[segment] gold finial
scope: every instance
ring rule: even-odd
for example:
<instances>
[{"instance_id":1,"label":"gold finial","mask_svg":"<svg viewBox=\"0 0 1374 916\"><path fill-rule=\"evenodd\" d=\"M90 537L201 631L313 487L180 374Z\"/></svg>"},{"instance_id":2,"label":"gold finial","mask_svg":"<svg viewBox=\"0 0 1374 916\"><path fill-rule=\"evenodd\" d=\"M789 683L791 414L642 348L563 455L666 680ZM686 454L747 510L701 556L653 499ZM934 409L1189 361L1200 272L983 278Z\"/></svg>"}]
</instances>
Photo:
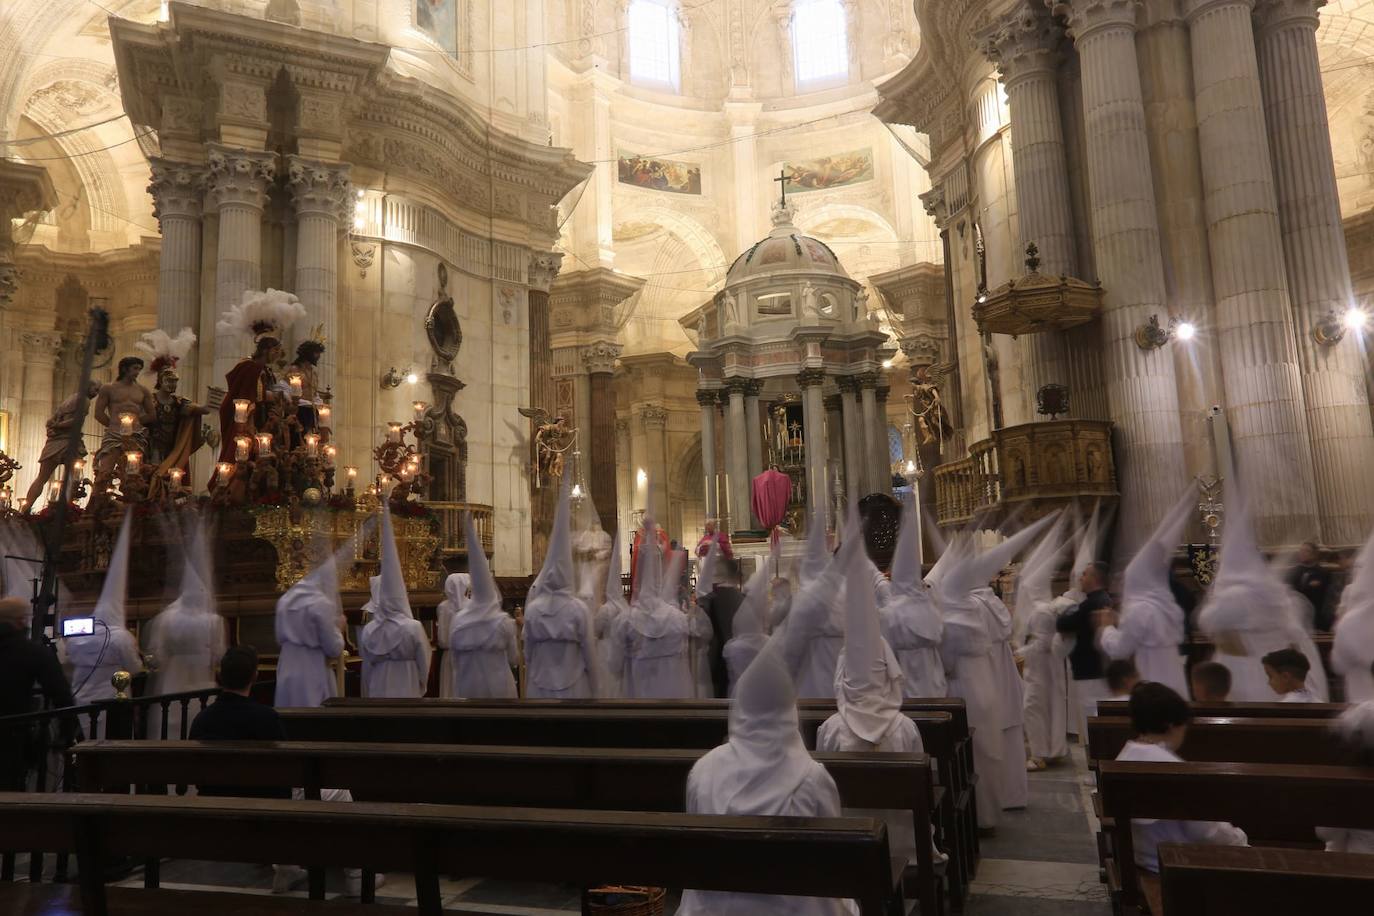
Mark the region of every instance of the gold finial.
<instances>
[{"instance_id":1,"label":"gold finial","mask_svg":"<svg viewBox=\"0 0 1374 916\"><path fill-rule=\"evenodd\" d=\"M130 700L128 689L132 681L132 677L128 671L120 670L114 673L111 677L111 683L116 692L114 698L117 700Z\"/></svg>"}]
</instances>

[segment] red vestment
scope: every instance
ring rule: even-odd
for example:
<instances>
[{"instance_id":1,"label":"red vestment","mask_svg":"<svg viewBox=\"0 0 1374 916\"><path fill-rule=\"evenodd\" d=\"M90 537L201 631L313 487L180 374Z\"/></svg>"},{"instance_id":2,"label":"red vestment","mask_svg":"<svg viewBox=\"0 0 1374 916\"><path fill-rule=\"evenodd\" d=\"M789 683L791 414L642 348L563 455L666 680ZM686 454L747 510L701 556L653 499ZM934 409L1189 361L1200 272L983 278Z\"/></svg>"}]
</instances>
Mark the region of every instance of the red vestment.
<instances>
[{"instance_id":1,"label":"red vestment","mask_svg":"<svg viewBox=\"0 0 1374 916\"><path fill-rule=\"evenodd\" d=\"M219 407L221 434L221 450L217 461L234 463L236 455L235 432L235 400L244 399L252 402L251 426L259 407L266 398L271 376L268 365L249 359L241 361L226 374L226 393ZM210 481L212 486L218 471L217 467Z\"/></svg>"}]
</instances>

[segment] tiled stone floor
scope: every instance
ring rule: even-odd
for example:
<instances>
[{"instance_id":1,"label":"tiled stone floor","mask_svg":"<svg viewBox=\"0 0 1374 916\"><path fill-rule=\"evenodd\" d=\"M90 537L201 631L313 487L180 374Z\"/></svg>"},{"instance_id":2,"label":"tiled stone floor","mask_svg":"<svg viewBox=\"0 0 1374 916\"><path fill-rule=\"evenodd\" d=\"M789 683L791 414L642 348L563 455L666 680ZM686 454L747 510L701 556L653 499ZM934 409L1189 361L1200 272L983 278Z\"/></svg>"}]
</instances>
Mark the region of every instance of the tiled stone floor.
<instances>
[{"instance_id":1,"label":"tiled stone floor","mask_svg":"<svg viewBox=\"0 0 1374 916\"><path fill-rule=\"evenodd\" d=\"M1030 776L1030 804L1026 810L1006 812L995 834L982 840L982 861L966 910L966 916L1107 916L1110 911L1104 886L1099 882L1094 838L1097 826L1092 816L1082 749L1075 748L1071 762ZM565 886L476 879L455 881L441 880L441 892L445 905L473 912L522 916L562 916L579 912L579 889ZM162 863L163 887L269 894L273 875L271 867L177 860ZM378 894L379 903L415 904L414 886L409 874L390 874ZM342 874L334 870L326 878L329 897L344 894ZM139 869L119 884L140 888L143 880ZM677 894L670 896L666 913L674 913ZM304 882L292 894L306 896ZM26 864L21 861L17 873L26 874Z\"/></svg>"}]
</instances>

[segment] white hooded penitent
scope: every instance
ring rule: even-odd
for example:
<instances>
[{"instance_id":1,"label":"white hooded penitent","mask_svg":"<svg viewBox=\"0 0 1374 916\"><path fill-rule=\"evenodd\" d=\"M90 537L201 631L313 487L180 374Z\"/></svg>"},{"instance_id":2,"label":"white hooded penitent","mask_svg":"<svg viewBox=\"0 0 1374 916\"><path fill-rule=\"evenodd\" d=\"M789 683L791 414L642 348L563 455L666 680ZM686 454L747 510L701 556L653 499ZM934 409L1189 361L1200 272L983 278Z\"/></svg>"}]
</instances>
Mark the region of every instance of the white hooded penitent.
<instances>
[{"instance_id":1,"label":"white hooded penitent","mask_svg":"<svg viewBox=\"0 0 1374 916\"><path fill-rule=\"evenodd\" d=\"M564 474L547 546L544 564L530 591L524 618L524 637L527 672L526 696L533 698L583 699L598 696L598 669L590 609L575 593L575 573L573 564L569 475Z\"/></svg>"},{"instance_id":2,"label":"white hooded penitent","mask_svg":"<svg viewBox=\"0 0 1374 916\"><path fill-rule=\"evenodd\" d=\"M501 597L470 513L464 512L463 519L468 546L468 581L472 594L454 615L448 632L449 654L454 659L450 672L449 692L455 697L472 698L514 698L519 692L511 669L519 664L518 644L514 619L503 610Z\"/></svg>"},{"instance_id":3,"label":"white hooded penitent","mask_svg":"<svg viewBox=\"0 0 1374 916\"><path fill-rule=\"evenodd\" d=\"M684 554L677 551L664 569L654 531L654 519L646 512L643 524L640 549L637 553L636 590L619 631L620 650L624 657L624 695L631 698L687 698L694 695L689 642L690 619L676 604Z\"/></svg>"},{"instance_id":4,"label":"white hooded penitent","mask_svg":"<svg viewBox=\"0 0 1374 916\"><path fill-rule=\"evenodd\" d=\"M372 618L363 629L359 642L363 663L363 687L366 695L374 697L409 698L423 696L427 688L431 651L429 641L422 625L414 618L396 545L389 502L384 500L379 541L380 572L371 603Z\"/></svg>"},{"instance_id":5,"label":"white hooded penitent","mask_svg":"<svg viewBox=\"0 0 1374 916\"><path fill-rule=\"evenodd\" d=\"M131 545L132 511L126 511L111 553L101 592L92 614L95 624L93 633L85 636L64 638L61 644L64 656L72 667L71 684L74 696L79 705L114 697L115 691L110 679L118 671L137 672L142 666L136 639L126 626L126 601L129 557Z\"/></svg>"},{"instance_id":6,"label":"white hooded penitent","mask_svg":"<svg viewBox=\"0 0 1374 916\"><path fill-rule=\"evenodd\" d=\"M1350 575L1352 579L1341 594L1331 653L1331 668L1344 679L1346 702L1359 703L1374 700L1374 674L1370 671L1374 662L1374 532L1353 561Z\"/></svg>"}]
</instances>

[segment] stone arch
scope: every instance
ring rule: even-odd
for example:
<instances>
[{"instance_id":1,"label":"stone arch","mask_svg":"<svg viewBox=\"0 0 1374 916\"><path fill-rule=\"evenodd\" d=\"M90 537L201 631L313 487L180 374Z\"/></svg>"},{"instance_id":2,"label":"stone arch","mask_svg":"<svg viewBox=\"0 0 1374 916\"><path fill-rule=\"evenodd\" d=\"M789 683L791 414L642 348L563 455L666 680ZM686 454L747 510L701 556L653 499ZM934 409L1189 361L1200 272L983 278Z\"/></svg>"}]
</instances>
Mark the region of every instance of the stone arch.
<instances>
[{"instance_id":1,"label":"stone arch","mask_svg":"<svg viewBox=\"0 0 1374 916\"><path fill-rule=\"evenodd\" d=\"M630 207L617 213L617 226L649 226L670 236L669 242L655 247L647 263L641 263L627 272L647 274L645 286L634 296L627 300L616 319L624 344L631 347L665 341L673 337L664 321L678 317L667 313L676 307L682 307L682 315L705 297L723 280L728 264L723 249L712 233L694 217L665 206L650 204ZM686 265L688 256L706 271L676 273ZM690 343L685 335L679 332L680 343L684 348Z\"/></svg>"},{"instance_id":2,"label":"stone arch","mask_svg":"<svg viewBox=\"0 0 1374 916\"><path fill-rule=\"evenodd\" d=\"M130 216L128 204L114 159L109 152L101 149L98 141L89 131L54 138L50 142L68 156L87 194L86 202L90 213L90 226L93 231L123 233ZM55 134L66 126L50 102L37 102L26 107L23 115L44 133ZM59 201L59 206L71 201Z\"/></svg>"},{"instance_id":3,"label":"stone arch","mask_svg":"<svg viewBox=\"0 0 1374 916\"><path fill-rule=\"evenodd\" d=\"M618 213L620 223L645 222L655 223L668 232L682 239L702 265L720 265L718 276L707 282L714 283L723 278L728 264L724 251L715 237L703 224L693 217L670 208L656 205L646 205L627 208Z\"/></svg>"}]
</instances>

